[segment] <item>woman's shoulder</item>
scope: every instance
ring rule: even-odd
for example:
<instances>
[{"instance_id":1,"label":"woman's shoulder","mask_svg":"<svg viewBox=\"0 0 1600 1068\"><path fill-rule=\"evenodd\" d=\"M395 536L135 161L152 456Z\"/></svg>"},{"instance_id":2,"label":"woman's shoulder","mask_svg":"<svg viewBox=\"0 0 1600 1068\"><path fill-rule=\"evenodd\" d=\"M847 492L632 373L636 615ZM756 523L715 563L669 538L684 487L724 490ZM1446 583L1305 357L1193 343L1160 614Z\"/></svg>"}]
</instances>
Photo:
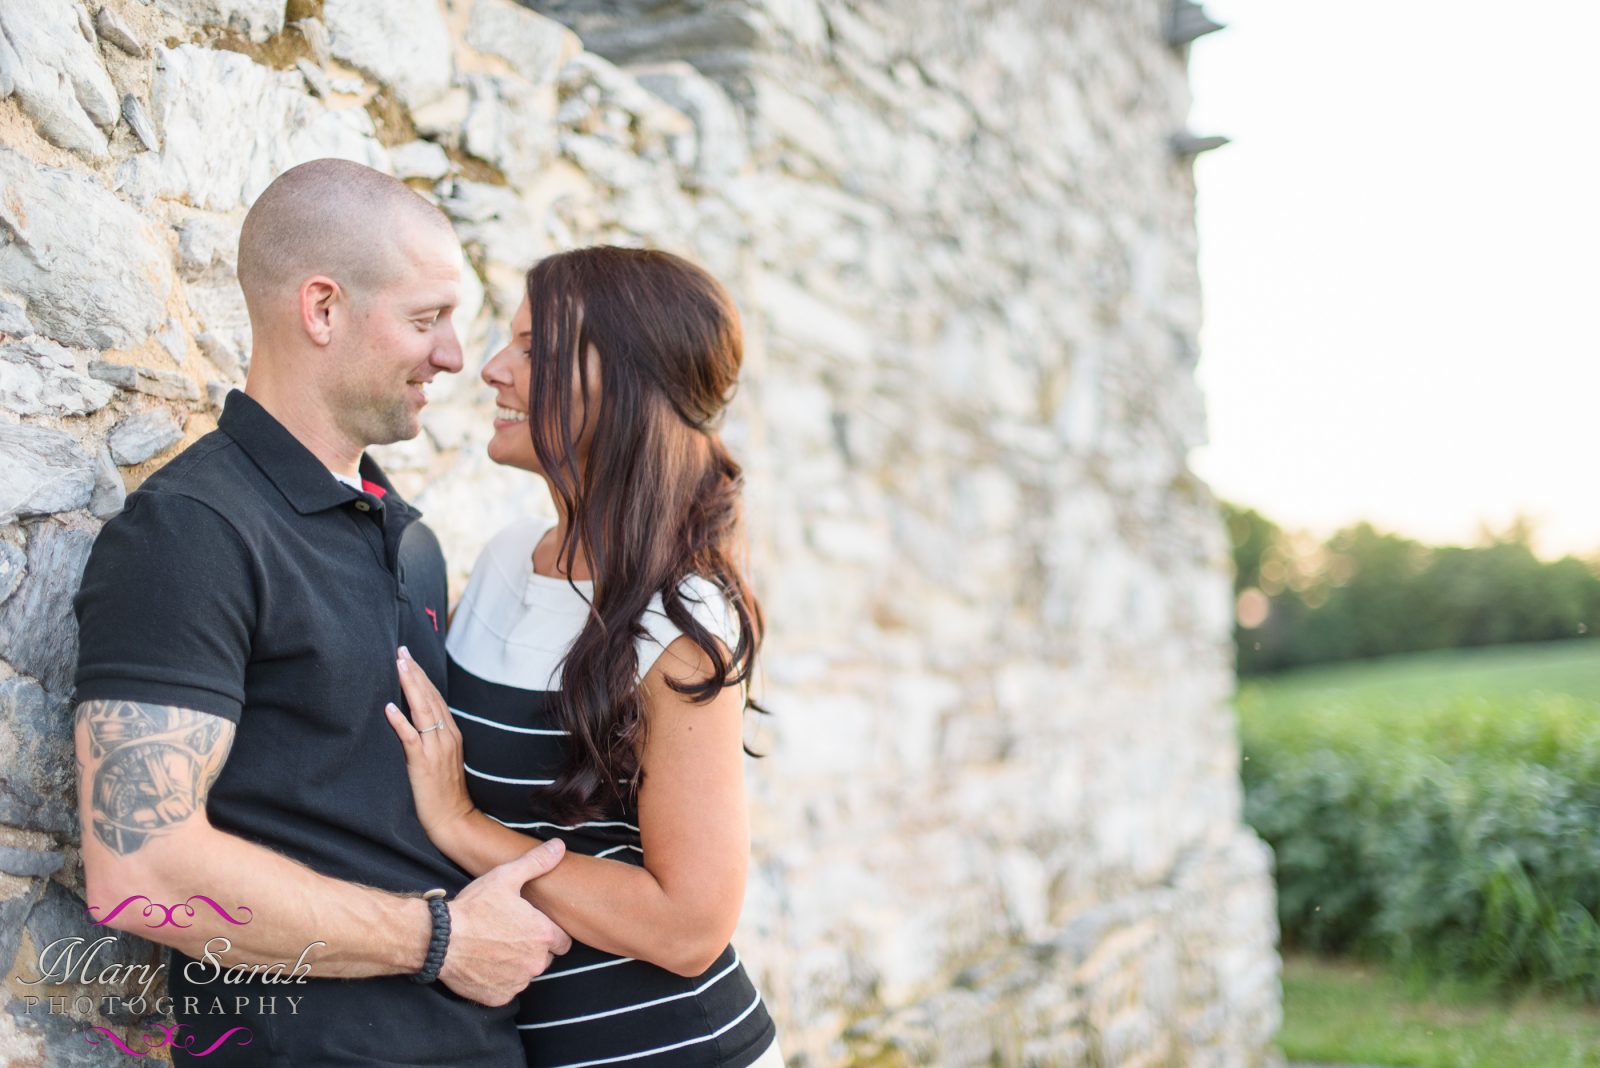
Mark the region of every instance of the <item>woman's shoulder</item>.
<instances>
[{"instance_id":1,"label":"woman's shoulder","mask_svg":"<svg viewBox=\"0 0 1600 1068\"><path fill-rule=\"evenodd\" d=\"M740 621L737 612L722 589L710 578L696 574L692 574L681 580L676 589L678 598L696 621L731 650L738 644L740 630ZM674 640L684 633L668 616L663 595L657 593L652 598L642 620L649 649L641 648L641 675L647 668L646 658L651 661Z\"/></svg>"}]
</instances>

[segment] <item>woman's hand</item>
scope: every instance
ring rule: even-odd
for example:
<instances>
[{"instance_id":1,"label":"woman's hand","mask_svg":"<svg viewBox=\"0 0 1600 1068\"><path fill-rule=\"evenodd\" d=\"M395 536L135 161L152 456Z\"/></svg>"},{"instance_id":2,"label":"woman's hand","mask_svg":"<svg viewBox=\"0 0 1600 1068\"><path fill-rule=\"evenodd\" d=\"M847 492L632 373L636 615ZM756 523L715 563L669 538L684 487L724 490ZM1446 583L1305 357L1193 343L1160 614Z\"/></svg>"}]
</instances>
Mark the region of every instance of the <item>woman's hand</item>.
<instances>
[{"instance_id":1,"label":"woman's hand","mask_svg":"<svg viewBox=\"0 0 1600 1068\"><path fill-rule=\"evenodd\" d=\"M417 814L429 838L442 850L453 828L475 811L467 790L461 736L447 705L422 668L413 661L404 645L398 651L397 667L402 689L411 712L411 721L391 702L384 712L403 745Z\"/></svg>"}]
</instances>

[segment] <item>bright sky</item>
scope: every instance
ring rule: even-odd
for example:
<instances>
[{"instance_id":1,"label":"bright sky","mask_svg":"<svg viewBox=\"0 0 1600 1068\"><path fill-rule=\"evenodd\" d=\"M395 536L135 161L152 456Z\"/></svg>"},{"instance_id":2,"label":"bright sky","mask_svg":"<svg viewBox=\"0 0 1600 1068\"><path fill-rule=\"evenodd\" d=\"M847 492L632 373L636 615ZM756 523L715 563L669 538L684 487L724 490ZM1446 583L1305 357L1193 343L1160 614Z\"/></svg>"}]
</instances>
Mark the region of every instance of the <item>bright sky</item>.
<instances>
[{"instance_id":1,"label":"bright sky","mask_svg":"<svg viewBox=\"0 0 1600 1068\"><path fill-rule=\"evenodd\" d=\"M1196 42L1191 53L1192 130L1234 139L1196 162L1205 315L1198 373L1208 401L1209 443L1190 455L1195 468L1222 497L1257 508L1280 523L1325 532L1361 518L1430 542L1472 544L1480 520L1501 528L1519 509L1537 520L1542 554L1600 552L1600 126L1600 0L1385 0L1208 0L1206 10L1229 27Z\"/></svg>"}]
</instances>

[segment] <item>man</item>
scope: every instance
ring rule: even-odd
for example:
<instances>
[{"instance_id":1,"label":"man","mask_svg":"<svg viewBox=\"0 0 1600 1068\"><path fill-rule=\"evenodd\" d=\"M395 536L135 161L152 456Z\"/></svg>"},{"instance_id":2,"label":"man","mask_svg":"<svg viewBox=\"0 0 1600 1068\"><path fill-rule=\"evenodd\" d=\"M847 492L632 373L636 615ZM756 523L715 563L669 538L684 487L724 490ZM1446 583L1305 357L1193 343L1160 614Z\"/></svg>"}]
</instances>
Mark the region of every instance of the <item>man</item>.
<instances>
[{"instance_id":1,"label":"man","mask_svg":"<svg viewBox=\"0 0 1600 1068\"><path fill-rule=\"evenodd\" d=\"M442 685L447 593L439 545L363 448L413 437L434 375L461 370L462 351L450 320L460 285L461 247L443 214L397 180L357 164L326 158L287 170L256 200L241 229L238 271L252 323L253 353L245 391L230 394L217 430L194 443L138 489L96 540L75 605L80 629L76 730L87 903L99 918L134 896L109 924L170 946L176 1061L208 1050L206 1065L460 1065L520 1067L525 1062L512 1020L513 998L571 941L519 895L524 883L556 865L561 846L542 846L472 882L429 843L415 815L401 746L382 709L402 700L395 660L401 645ZM244 984L224 981L230 965L285 964ZM303 982L268 982L293 976L302 958L310 970ZM444 890L448 905L423 899L427 890Z\"/></svg>"}]
</instances>

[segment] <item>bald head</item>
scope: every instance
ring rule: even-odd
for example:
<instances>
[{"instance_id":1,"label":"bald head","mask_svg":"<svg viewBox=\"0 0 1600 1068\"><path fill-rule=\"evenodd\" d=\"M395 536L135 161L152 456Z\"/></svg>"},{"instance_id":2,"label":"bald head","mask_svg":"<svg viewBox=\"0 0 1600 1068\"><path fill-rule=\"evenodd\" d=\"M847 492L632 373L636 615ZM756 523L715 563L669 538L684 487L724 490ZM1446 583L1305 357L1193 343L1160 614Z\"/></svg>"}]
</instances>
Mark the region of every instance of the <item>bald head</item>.
<instances>
[{"instance_id":1,"label":"bald head","mask_svg":"<svg viewBox=\"0 0 1600 1068\"><path fill-rule=\"evenodd\" d=\"M254 324L262 327L273 321L275 308L293 314L293 298L305 278L326 274L358 299L383 290L409 268L404 249L408 237L429 231L454 234L447 216L396 178L351 161L328 158L310 161L285 171L262 192L245 217L239 242L238 279Z\"/></svg>"}]
</instances>

